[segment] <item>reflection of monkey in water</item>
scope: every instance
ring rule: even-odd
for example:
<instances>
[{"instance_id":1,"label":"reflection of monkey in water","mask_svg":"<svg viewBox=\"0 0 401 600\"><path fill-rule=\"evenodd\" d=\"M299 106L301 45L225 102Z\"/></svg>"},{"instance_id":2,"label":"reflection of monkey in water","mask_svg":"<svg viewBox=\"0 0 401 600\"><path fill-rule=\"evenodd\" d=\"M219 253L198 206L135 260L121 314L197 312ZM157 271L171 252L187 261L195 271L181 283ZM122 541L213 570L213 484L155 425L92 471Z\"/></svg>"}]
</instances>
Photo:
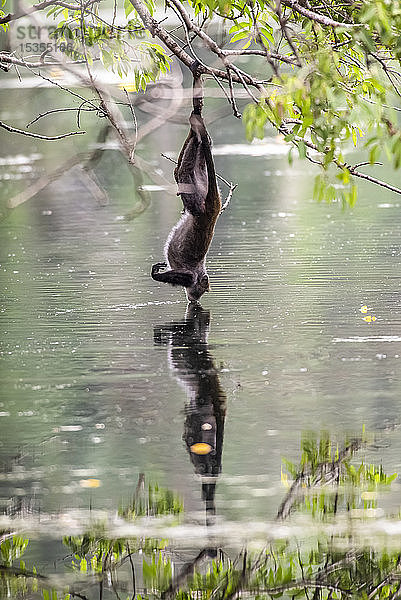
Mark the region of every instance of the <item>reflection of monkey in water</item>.
<instances>
[{"instance_id":1,"label":"reflection of monkey in water","mask_svg":"<svg viewBox=\"0 0 401 600\"><path fill-rule=\"evenodd\" d=\"M178 381L184 386L188 399L185 412L184 440L196 473L200 475L202 480L202 496L205 503L207 522L211 523L215 510L214 501L216 482L221 470L226 404L226 396L220 384L219 374L209 350L207 340L211 315L198 304L191 303L188 307L184 320L155 327L154 332L155 345L168 345L169 365Z\"/></svg>"},{"instance_id":2,"label":"reflection of monkey in water","mask_svg":"<svg viewBox=\"0 0 401 600\"><path fill-rule=\"evenodd\" d=\"M209 279L206 271L205 258L213 236L215 224L220 213L221 203L211 150L211 142L201 115L202 100L196 96L200 88L199 78L194 78L194 107L189 120L191 129L180 153L174 174L178 185L178 194L182 198L184 209L182 217L173 228L168 237L165 248L166 262L157 263L152 266L151 276L155 280L185 287L188 301L195 302L209 289ZM166 266L169 270L160 272Z\"/></svg>"}]
</instances>

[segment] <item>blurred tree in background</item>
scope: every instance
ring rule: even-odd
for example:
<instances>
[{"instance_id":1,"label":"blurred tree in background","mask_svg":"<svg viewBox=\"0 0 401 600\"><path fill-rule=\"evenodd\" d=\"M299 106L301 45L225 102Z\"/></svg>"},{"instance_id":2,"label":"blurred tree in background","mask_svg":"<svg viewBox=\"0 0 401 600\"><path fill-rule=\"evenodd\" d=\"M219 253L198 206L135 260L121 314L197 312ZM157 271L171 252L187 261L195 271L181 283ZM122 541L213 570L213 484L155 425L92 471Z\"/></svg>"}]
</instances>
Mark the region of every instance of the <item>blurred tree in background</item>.
<instances>
[{"instance_id":1,"label":"blurred tree in background","mask_svg":"<svg viewBox=\"0 0 401 600\"><path fill-rule=\"evenodd\" d=\"M81 112L93 112L109 121L128 160L136 164L135 150L138 139L135 112L136 96L152 86L168 81L178 62L190 69L196 60L198 70L222 96L235 117L243 117L247 139L264 138L266 127L271 126L291 144L289 161L293 153L321 167L321 174L316 178L315 195L319 200L339 198L352 205L357 196L356 179L361 178L400 194L401 189L382 180L370 174L372 166L388 160L396 170L401 165L401 131L398 125L399 99L401 95L401 2L397 0L194 0L166 0L163 6L155 6L152 0L114 0L114 4L97 0L44 0L31 6L19 1L11 11L6 4L0 12L0 23L6 32L7 41L0 55L0 66L3 72L25 71L54 83L49 72L56 67L75 78L75 86L70 82L62 86L73 97L79 130L52 136L19 129L1 121L0 126L10 132L53 140L79 133ZM105 83L108 70L120 75L126 101L120 102ZM358 148L358 163L349 164L344 153L352 145ZM125 125L124 112L134 124L134 134ZM77 93L75 87L86 88L88 92ZM164 120L169 114L159 114Z\"/></svg>"}]
</instances>

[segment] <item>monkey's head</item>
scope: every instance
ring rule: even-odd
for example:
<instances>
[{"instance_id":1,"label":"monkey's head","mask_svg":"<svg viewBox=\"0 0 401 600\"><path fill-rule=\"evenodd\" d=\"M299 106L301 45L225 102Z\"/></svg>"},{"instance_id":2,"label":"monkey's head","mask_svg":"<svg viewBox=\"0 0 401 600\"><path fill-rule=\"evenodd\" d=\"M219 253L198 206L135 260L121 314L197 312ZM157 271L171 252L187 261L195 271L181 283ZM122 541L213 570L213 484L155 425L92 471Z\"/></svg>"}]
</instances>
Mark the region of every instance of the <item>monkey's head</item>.
<instances>
[{"instance_id":1,"label":"monkey's head","mask_svg":"<svg viewBox=\"0 0 401 600\"><path fill-rule=\"evenodd\" d=\"M192 285L186 288L186 292L187 298L189 302L197 302L204 293L210 291L209 278L207 274L202 274L204 275L199 276Z\"/></svg>"}]
</instances>

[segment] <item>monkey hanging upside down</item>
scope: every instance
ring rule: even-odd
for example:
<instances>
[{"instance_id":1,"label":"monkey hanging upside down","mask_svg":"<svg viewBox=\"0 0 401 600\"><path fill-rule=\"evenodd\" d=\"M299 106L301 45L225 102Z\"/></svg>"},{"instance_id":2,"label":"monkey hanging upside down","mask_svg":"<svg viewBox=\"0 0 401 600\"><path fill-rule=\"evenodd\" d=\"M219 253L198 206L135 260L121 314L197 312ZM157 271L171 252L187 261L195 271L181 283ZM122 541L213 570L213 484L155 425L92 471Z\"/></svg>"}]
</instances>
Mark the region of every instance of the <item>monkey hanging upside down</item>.
<instances>
[{"instance_id":1,"label":"monkey hanging upside down","mask_svg":"<svg viewBox=\"0 0 401 600\"><path fill-rule=\"evenodd\" d=\"M209 289L209 278L206 271L205 260L207 252L213 237L215 225L221 210L221 201L216 179L210 139L200 112L200 108L194 103L194 108L189 120L191 129L180 153L174 174L184 207L184 211L181 218L171 231L167 239L165 247L166 262L155 263L152 267L151 275L154 280L185 287L188 301L195 302ZM166 272L161 270L167 268Z\"/></svg>"}]
</instances>

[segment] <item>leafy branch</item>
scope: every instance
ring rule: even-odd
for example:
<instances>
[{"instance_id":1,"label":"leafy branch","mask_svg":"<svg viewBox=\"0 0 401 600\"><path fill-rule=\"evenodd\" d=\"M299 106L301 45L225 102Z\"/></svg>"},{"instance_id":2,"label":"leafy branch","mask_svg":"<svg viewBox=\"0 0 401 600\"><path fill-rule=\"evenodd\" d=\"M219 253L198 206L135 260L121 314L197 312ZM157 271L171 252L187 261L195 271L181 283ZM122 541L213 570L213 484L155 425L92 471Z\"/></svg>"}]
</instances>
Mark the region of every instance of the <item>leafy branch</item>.
<instances>
[{"instance_id":1,"label":"leafy branch","mask_svg":"<svg viewBox=\"0 0 401 600\"><path fill-rule=\"evenodd\" d=\"M243 118L247 139L263 138L271 127L282 134L290 146L289 161L297 154L300 160L308 160L322 170L315 183L315 196L320 200L342 200L343 204L354 205L357 195L356 181L359 179L401 195L401 186L365 172L360 168L378 166L387 161L397 170L401 165L401 133L397 117L398 99L401 95L401 0L367 0L363 3L340 0L317 2L293 0L193 0L167 0L163 19L156 19L153 0L124 0L125 21L116 21L119 6L115 0L112 19L102 13L94 0L76 2L61 0L45 0L30 7L23 6L13 13L0 14L0 24L6 29L23 16L33 18L40 11L48 11L47 15L55 20L54 50L46 50L36 57L19 55L14 51L0 51L0 68L5 71L18 68L34 69L37 76L43 77L43 70L56 65L74 74L84 86L91 89L99 100L98 116L107 118L113 126L128 161L133 162L137 146L124 127L124 117L115 110L113 96L95 75L102 67L132 81L131 90L137 93L157 84L158 79L170 76L171 66L179 63L192 70L195 64L197 72L217 84L235 116ZM364 155L354 164L343 158L352 146ZM219 17L224 34L219 39L213 26L213 17ZM243 108L240 99L247 96L249 104ZM136 117L127 103L135 129ZM86 65L86 77L76 66ZM178 18L179 25L169 23L170 17ZM22 133L7 125L9 133ZM63 43L64 54L58 50Z\"/></svg>"}]
</instances>

